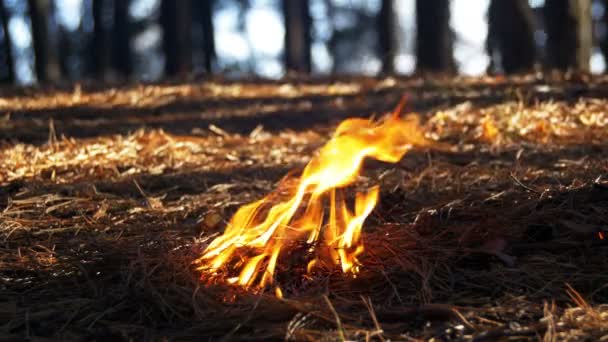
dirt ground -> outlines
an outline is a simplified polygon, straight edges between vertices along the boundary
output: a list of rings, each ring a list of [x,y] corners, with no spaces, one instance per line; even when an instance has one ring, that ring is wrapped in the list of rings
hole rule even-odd
[[[608,340],[608,78],[579,75],[527,76],[510,78],[354,78],[235,82],[219,80],[169,84],[0,90],[0,341],[215,340],[292,340],[493,341],[501,340],[586,341]],[[295,250],[278,265],[276,280],[285,296],[277,299],[273,291],[248,291],[221,283],[205,284],[192,263],[221,231],[237,208],[269,193],[289,170],[300,170],[331,135],[339,121],[349,117],[379,117],[393,109],[404,95],[408,98],[406,110],[420,114],[426,135],[449,148],[414,149],[396,164],[368,161],[358,186],[381,185],[380,202],[364,225],[360,275],[354,278],[333,269],[307,276]]]

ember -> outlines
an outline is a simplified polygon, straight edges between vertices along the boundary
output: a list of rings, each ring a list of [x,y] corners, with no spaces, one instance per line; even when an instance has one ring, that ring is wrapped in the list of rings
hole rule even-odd
[[[213,240],[200,258],[195,261],[205,280],[210,281],[222,280],[245,287],[255,286],[261,288],[272,283],[279,256],[304,243],[308,246],[309,258],[306,272],[310,273],[316,268],[340,267],[342,272],[356,275],[359,270],[358,256],[365,250],[361,235],[362,225],[377,203],[379,187],[374,185],[368,192],[357,192],[353,209],[348,208],[343,189],[354,183],[359,175],[362,163],[366,157],[390,163],[398,162],[413,146],[428,146],[432,142],[425,138],[416,115],[400,117],[403,100],[390,117],[381,122],[364,119],[347,119],[340,124],[330,140],[306,166],[299,179],[288,175],[277,189],[262,199],[241,207],[231,219],[223,235]],[[329,201],[329,208],[327,213],[323,205]],[[283,296],[278,289],[277,296]]]

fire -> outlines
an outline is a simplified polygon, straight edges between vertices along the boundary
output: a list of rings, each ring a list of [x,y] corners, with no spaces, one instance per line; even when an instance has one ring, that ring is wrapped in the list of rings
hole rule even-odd
[[[482,128],[481,139],[487,142],[495,142],[500,133],[493,120],[488,116],[486,116],[482,121],[481,126]]]
[[[392,114],[383,121],[378,122],[368,119],[353,118],[343,121],[337,128],[332,137],[307,164],[299,178],[288,174],[276,190],[259,200],[241,207],[230,220],[223,234],[212,241],[201,256],[195,262],[203,273],[202,278],[208,281],[223,279],[230,283],[246,287],[264,287],[273,283],[277,264],[285,259],[280,258],[297,248],[306,246],[308,262],[307,269],[309,273],[318,267],[339,267],[345,273],[356,275],[360,266],[358,258],[364,250],[361,232],[363,224],[378,202],[379,187],[375,186],[364,192],[355,193],[354,208],[348,208],[344,189],[356,181],[366,157],[395,164],[414,146],[427,146],[431,143],[426,139],[415,115],[400,118],[403,101]],[[282,296],[281,290],[277,287],[277,296]]]

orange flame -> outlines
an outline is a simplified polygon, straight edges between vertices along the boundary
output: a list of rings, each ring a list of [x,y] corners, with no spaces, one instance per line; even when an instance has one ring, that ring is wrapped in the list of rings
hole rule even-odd
[[[481,129],[482,127],[481,138],[482,140],[488,142],[496,142],[497,138],[498,137],[500,132],[496,126],[495,122],[488,116],[486,116],[482,121]]]
[[[332,137],[309,162],[298,179],[288,175],[277,189],[261,200],[242,206],[233,216],[222,235],[213,240],[196,263],[203,273],[202,278],[209,280],[224,278],[230,283],[246,287],[254,286],[263,287],[272,283],[279,257],[305,242],[309,248],[310,260],[307,266],[309,274],[316,267],[340,266],[344,273],[356,274],[359,270],[358,256],[365,250],[361,236],[362,225],[377,203],[379,191],[378,185],[356,194],[353,209],[348,208],[343,191],[345,187],[354,183],[358,176],[363,162],[366,157],[396,164],[412,146],[427,146],[431,143],[425,138],[415,115],[400,118],[399,114],[403,105],[403,100],[392,115],[382,122],[356,118],[348,119],[341,123]],[[327,214],[324,208],[328,201],[329,207]]]

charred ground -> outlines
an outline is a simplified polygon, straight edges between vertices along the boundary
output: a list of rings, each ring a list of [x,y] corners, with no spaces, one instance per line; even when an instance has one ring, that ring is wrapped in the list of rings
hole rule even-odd
[[[38,339],[97,340],[140,339],[198,340],[202,339],[392,339],[485,340],[554,338],[595,340],[608,335],[608,134],[608,79],[578,76],[549,79],[528,76],[506,79],[353,79],[238,83],[218,80],[198,83],[92,88],[3,90],[0,163],[0,337],[7,340]],[[277,300],[272,292],[253,294],[218,285],[205,287],[191,264],[239,206],[267,194],[289,170],[303,166],[343,118],[377,116],[392,109],[405,93],[409,97],[408,110],[420,112],[429,136],[450,145],[450,150],[414,150],[397,165],[368,162],[361,185],[381,183],[381,201],[364,227],[365,252],[360,276],[352,280],[335,271],[304,278],[295,254],[280,267],[278,278],[286,297]]]

